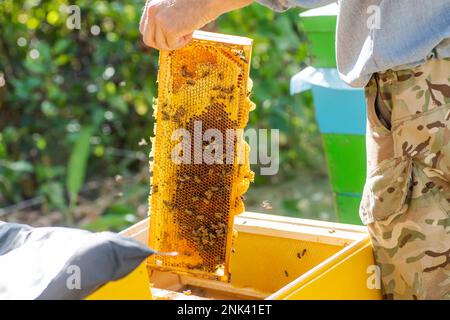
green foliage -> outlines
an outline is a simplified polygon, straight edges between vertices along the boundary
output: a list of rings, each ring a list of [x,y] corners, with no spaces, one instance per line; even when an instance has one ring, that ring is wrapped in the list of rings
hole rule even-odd
[[[83,228],[99,231],[113,231],[118,232],[123,230],[131,224],[138,222],[135,215],[135,209],[133,206],[121,204],[115,204],[108,209],[103,216],[96,220],[84,225]]]
[[[157,51],[144,47],[141,41],[138,29],[139,18],[144,1],[38,0],[3,0],[0,6],[0,78],[4,77],[6,84],[0,88],[0,207],[39,195],[46,199],[46,207],[64,210],[67,192],[73,203],[80,190],[85,174],[91,179],[133,174],[147,164],[145,157],[135,157],[138,152],[148,153],[148,147],[137,146],[140,140],[150,136],[153,130],[152,100],[156,95]],[[289,95],[289,78],[304,66],[307,49],[303,42],[304,36],[297,24],[299,12],[294,10],[284,14],[276,14],[259,5],[255,4],[247,8],[226,15],[207,28],[213,31],[248,36],[255,40],[251,74],[254,81],[253,99],[259,107],[251,114],[250,126],[261,128],[278,128],[281,132],[281,173],[277,179],[293,175],[303,168],[323,168],[320,145],[309,95],[293,97]],[[70,30],[66,25],[68,14],[64,6],[77,4],[81,10],[81,30]],[[257,183],[268,183],[261,177],[257,177]],[[89,157],[89,166],[85,168],[85,161]]]
[[[0,207],[40,194],[46,195],[47,200],[54,202],[46,191],[57,184],[64,190],[70,153],[83,125],[95,127],[90,140],[91,161],[87,173],[91,177],[113,176],[118,173],[134,172],[142,163],[118,156],[116,150],[138,151],[138,142],[152,133],[151,102],[156,93],[156,76],[157,52],[147,49],[141,44],[137,25],[142,4],[137,1],[131,4],[127,1],[75,1],[81,10],[81,30],[71,30],[66,27],[67,11],[61,6],[75,4],[68,0],[43,1],[5,0],[0,6],[0,71],[4,76],[6,82],[4,102],[0,106],[0,195]],[[100,27],[100,32],[96,37],[90,32],[93,26]],[[22,170],[10,169],[17,161]]]
[[[70,199],[76,199],[77,196],[84,182],[87,164],[89,153],[90,139],[92,135],[92,129],[89,127],[82,129],[76,142],[71,154],[68,165],[67,170],[67,178],[66,182],[69,195]]]
[[[67,177],[66,184],[69,197],[69,211],[67,215],[67,220],[70,224],[73,222],[72,211],[76,204],[78,195],[84,183],[89,155],[90,140],[92,136],[92,127],[85,127],[87,128],[82,128],[70,156],[67,168]]]

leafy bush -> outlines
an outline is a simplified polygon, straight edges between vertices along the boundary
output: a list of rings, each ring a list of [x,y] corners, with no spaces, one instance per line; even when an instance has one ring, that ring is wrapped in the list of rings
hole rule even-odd
[[[146,156],[149,146],[138,145],[143,138],[149,137],[153,129],[152,100],[156,95],[157,52],[143,47],[138,30],[139,17],[144,1],[102,1],[80,0],[76,1],[2,0],[0,11],[0,207],[36,196],[42,196],[50,209],[67,210],[68,194],[75,201],[85,175],[90,179],[114,176],[118,174],[133,174],[146,165]],[[264,128],[279,128],[281,132],[281,149],[282,172],[278,179],[289,176],[304,167],[322,170],[323,165],[310,95],[291,97],[289,93],[289,78],[300,69],[308,52],[302,41],[304,35],[297,25],[298,11],[294,10],[284,14],[275,14],[262,6],[255,4],[247,8],[224,16],[207,28],[211,30],[251,37],[255,40],[252,75],[255,84],[253,98],[258,107],[251,115],[250,126]],[[68,15],[66,7],[75,3],[81,10],[81,29],[71,30],[66,26]]]

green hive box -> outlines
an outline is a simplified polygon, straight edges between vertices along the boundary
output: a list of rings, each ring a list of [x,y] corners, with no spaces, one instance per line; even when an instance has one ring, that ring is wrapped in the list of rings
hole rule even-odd
[[[339,134],[333,134],[323,133],[322,138],[326,154],[328,169],[333,191],[339,193],[361,194],[364,186],[366,175],[365,135]]]
[[[353,224],[362,224],[358,214],[361,197],[365,181],[366,173],[365,135],[339,134],[331,134],[323,133],[322,138],[325,150],[329,175],[334,194],[336,211],[339,218],[339,222]]]
[[[335,33],[337,18],[338,7],[336,4],[333,4],[322,7],[306,11],[300,14],[300,23],[307,34],[308,42],[308,46],[313,67],[328,68],[332,68],[336,67],[335,44]]]
[[[359,211],[359,207],[361,199],[361,195],[356,195],[338,194],[334,194],[335,199],[336,211],[338,213],[339,221],[340,223],[355,224],[362,224],[361,220],[358,213]]]

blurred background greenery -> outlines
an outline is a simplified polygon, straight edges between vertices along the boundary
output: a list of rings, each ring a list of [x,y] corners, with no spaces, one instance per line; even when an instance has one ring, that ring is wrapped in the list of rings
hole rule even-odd
[[[138,25],[144,1],[39,0],[2,0],[0,4],[0,220],[16,221],[39,225],[75,224],[93,230],[119,230],[147,215],[149,136],[153,130],[152,101],[156,97],[157,51],[145,47],[139,38]],[[276,176],[262,177],[257,175],[254,184],[246,195],[247,210],[327,220],[335,220],[319,134],[315,120],[310,94],[289,96],[289,79],[308,64],[304,32],[298,24],[299,9],[277,14],[257,4],[226,15],[204,29],[249,37],[255,39],[251,75],[254,81],[253,100],[258,107],[251,115],[249,128],[280,128],[280,172]],[[68,5],[78,5],[81,13],[81,29],[71,30],[66,26]]]

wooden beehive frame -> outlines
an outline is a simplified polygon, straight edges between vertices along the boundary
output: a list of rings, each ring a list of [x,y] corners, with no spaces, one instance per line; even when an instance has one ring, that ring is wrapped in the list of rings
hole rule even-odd
[[[179,142],[171,140],[174,131],[182,128],[195,135],[194,124],[199,120],[203,126],[203,133],[209,129],[216,129],[224,134],[227,129],[243,130],[247,123],[249,110],[253,107],[249,99],[248,80],[252,40],[245,38],[196,31],[193,42],[185,48],[174,51],[161,51],[158,81],[158,103],[155,113],[156,123],[154,144],[151,155],[154,159],[151,165],[153,173],[152,182],[152,194],[150,198],[150,228],[149,245],[156,250],[164,252],[175,251],[180,254],[175,257],[151,257],[148,261],[149,270],[155,269],[193,275],[218,280],[227,281],[229,276],[228,267],[230,257],[229,253],[233,237],[233,227],[234,215],[245,211],[241,197],[254,177],[248,165],[248,147],[241,136],[236,137],[232,163],[197,164],[194,160],[197,151],[189,155],[191,162],[187,164],[173,162],[172,152]],[[234,153],[238,144],[243,144],[246,151],[243,163]],[[222,151],[226,154],[227,148]]]

